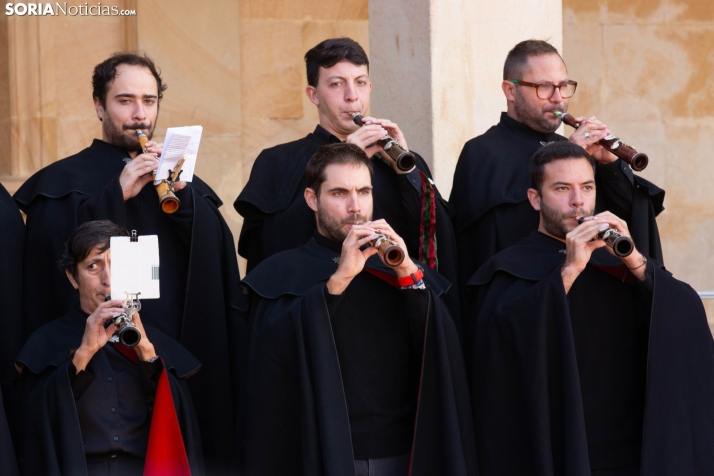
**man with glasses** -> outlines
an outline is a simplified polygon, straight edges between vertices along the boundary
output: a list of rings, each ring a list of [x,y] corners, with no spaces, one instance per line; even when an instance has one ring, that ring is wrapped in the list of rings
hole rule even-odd
[[[500,122],[485,133],[467,142],[462,151],[456,168],[450,202],[455,212],[454,224],[459,258],[459,283],[462,287],[478,268],[493,255],[525,237],[538,226],[539,215],[530,207],[526,193],[529,187],[528,159],[546,143],[569,140],[585,149],[598,163],[596,176],[598,191],[597,211],[609,210],[627,222],[638,248],[657,261],[662,262],[662,252],[655,218],[662,210],[664,191],[633,173],[628,165],[597,143],[611,133],[608,127],[595,117],[576,117],[582,124],[568,139],[554,132],[562,124],[558,113],[566,113],[569,100],[576,92],[577,82],[569,79],[567,69],[557,50],[546,41],[528,40],[516,45],[509,53],[505,62],[502,89],[507,100],[507,111],[501,114]]]

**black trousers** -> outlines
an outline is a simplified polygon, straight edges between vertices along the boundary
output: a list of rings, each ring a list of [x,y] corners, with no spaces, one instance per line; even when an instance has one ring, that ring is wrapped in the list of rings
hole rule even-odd
[[[407,476],[409,468],[410,454],[407,454],[398,456],[385,458],[364,460],[355,460],[355,476]]]
[[[111,455],[95,455],[87,456],[87,467],[89,476],[143,476],[145,459],[124,453]]]

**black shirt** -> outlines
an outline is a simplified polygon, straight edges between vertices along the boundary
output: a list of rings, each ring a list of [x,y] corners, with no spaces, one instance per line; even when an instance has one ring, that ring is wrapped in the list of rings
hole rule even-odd
[[[68,368],[86,455],[93,456],[124,452],[139,457],[145,457],[154,402],[159,376],[163,368],[160,358],[151,363],[139,361],[137,365],[123,355],[111,344],[107,344],[93,356],[86,370],[76,374],[76,368],[70,364]]]
[[[338,356],[349,417],[355,459],[383,458],[408,453],[411,449],[417,398],[428,295],[426,290],[398,289],[364,270],[356,276],[341,295],[331,295],[324,289]],[[315,233],[318,243],[339,253],[342,245]]]

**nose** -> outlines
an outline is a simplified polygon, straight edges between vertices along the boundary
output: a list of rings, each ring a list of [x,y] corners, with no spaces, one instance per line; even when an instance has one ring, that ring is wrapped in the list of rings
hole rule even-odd
[[[347,210],[349,214],[361,214],[361,208],[358,197],[356,190],[355,192],[350,193],[347,205]]]
[[[571,207],[576,208],[580,208],[583,206],[584,202],[583,195],[580,189],[576,187],[572,189],[572,191],[570,199],[570,203]]]
[[[111,278],[110,267],[106,266],[102,268],[100,279],[101,277],[101,281],[103,288],[104,286],[107,290],[111,288]]]
[[[144,121],[146,118],[146,112],[144,103],[141,101],[136,101],[135,104],[134,110],[132,115],[132,119],[138,122]]]
[[[344,92],[345,94],[345,101],[349,102],[353,102],[357,100],[357,92],[356,88],[354,84],[350,82],[347,82],[345,88]]]
[[[564,99],[561,94],[560,87],[555,87],[553,94],[550,99],[551,102],[555,103],[559,103],[563,101]]]

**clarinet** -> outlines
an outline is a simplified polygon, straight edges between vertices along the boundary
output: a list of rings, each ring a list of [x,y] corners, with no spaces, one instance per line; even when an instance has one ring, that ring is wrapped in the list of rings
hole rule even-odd
[[[619,233],[616,229],[609,227],[598,232],[597,239],[603,240],[606,244],[612,248],[616,256],[621,257],[627,257],[634,251],[634,243],[632,239]],[[578,224],[582,224],[585,217],[581,216],[577,218]]]
[[[402,171],[410,171],[415,165],[416,160],[414,154],[402,148],[396,140],[388,135],[385,136],[374,143],[380,145],[383,149],[396,163],[397,168]],[[365,125],[363,121],[363,116],[358,113],[350,113],[355,123],[356,124],[361,127]]]
[[[155,181],[153,181],[159,196],[161,209],[168,214],[173,214],[180,208],[180,200],[175,196],[174,183],[180,175],[184,159],[182,158],[177,164],[176,168],[169,172],[169,178]],[[147,153],[145,148],[148,138],[141,129],[137,129],[138,141],[142,149],[142,153]]]
[[[649,160],[647,155],[643,152],[639,152],[634,148],[613,135],[609,135],[597,142],[606,149],[629,164],[634,171],[641,171],[647,167]],[[576,121],[572,115],[556,111],[555,115],[561,117],[562,122],[576,129],[580,128],[580,122]]]

